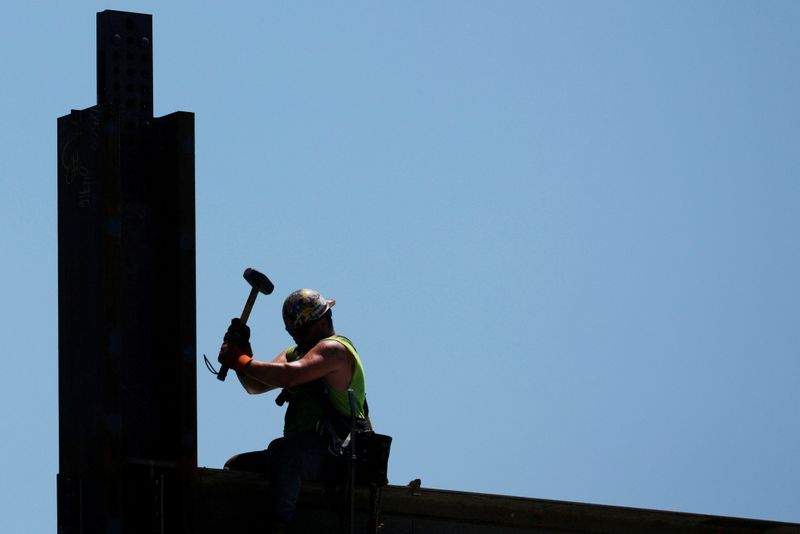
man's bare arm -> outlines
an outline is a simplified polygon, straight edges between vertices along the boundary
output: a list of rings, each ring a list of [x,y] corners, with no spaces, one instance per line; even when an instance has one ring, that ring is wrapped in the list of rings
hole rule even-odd
[[[323,378],[336,389],[345,389],[349,383],[352,373],[352,361],[349,353],[345,347],[334,341],[323,341],[311,349],[301,359],[291,362],[286,361],[284,353],[271,362],[266,362],[254,360],[237,373],[244,376],[250,385],[250,380],[258,382],[263,386],[274,387],[290,387],[306,383]]]
[[[244,389],[250,394],[260,394],[279,388],[277,386],[262,382],[246,374],[241,370],[237,372],[237,378]],[[285,362],[285,350],[273,360],[274,363]]]

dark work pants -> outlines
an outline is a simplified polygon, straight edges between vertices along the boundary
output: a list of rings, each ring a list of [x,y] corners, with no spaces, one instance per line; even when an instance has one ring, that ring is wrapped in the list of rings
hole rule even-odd
[[[266,450],[243,453],[233,457],[224,464],[227,469],[267,473],[269,480],[269,508],[271,519],[278,522],[289,522],[294,515],[296,503],[300,493],[302,480],[335,481],[339,475],[336,459],[331,455],[321,437],[315,433],[304,433],[273,440]]]

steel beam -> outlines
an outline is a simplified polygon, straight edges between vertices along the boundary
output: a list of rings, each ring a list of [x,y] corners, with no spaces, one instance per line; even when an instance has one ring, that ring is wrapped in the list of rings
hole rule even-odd
[[[152,16],[107,10],[97,15],[98,105],[58,118],[59,436],[58,525],[61,534],[96,532],[191,532],[192,482],[196,468],[194,114],[181,112],[154,119],[152,112]]]

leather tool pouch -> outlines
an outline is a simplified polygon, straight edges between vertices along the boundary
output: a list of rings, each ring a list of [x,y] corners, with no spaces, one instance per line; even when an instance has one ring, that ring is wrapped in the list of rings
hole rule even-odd
[[[373,484],[381,486],[388,484],[388,463],[392,438],[391,436],[379,434],[372,431],[358,433],[356,439],[356,479],[359,484]]]

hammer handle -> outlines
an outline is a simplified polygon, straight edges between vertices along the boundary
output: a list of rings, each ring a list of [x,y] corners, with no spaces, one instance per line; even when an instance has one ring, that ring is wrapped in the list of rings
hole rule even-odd
[[[257,288],[252,288],[249,295],[241,315],[240,320],[242,324],[246,324],[254,304],[259,291]],[[223,381],[226,379],[229,368],[223,364],[219,370],[217,376],[217,380]]]
[[[240,320],[242,324],[246,324],[250,314],[255,302],[257,296],[259,292],[259,290],[255,288],[252,288],[249,295],[243,310],[240,316]]]

